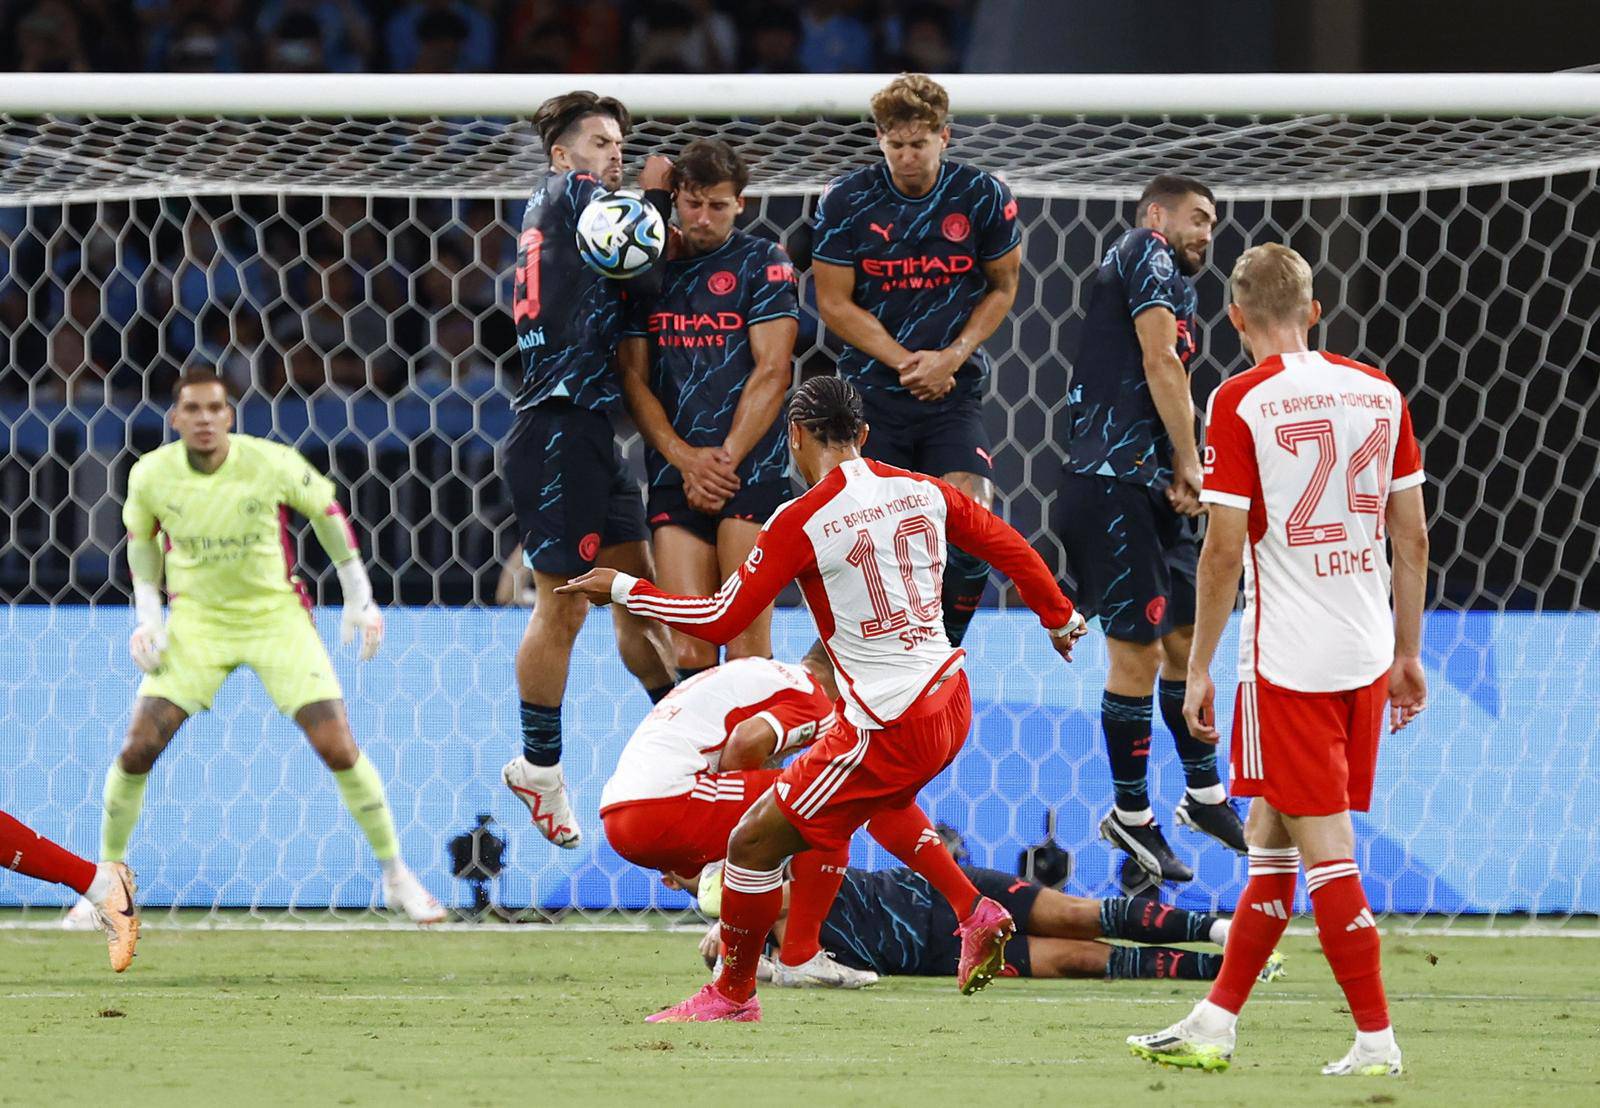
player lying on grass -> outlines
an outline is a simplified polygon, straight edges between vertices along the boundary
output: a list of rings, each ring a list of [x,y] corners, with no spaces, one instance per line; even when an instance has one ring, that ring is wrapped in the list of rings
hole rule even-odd
[[[58,845],[0,810],[0,867],[43,881],[56,883],[76,890],[90,907],[92,918],[106,933],[111,967],[118,974],[127,969],[134,956],[140,932],[140,922],[135,904],[136,883],[132,871],[122,862],[96,864]]]
[[[769,764],[810,744],[833,720],[834,704],[807,670],[762,658],[745,658],[709,669],[682,683],[649,713],[628,741],[602,794],[601,815],[608,842],[623,858],[636,865],[661,871],[669,886],[693,889],[704,866],[722,861],[732,829],[781,774]],[[812,852],[794,867],[788,926],[772,968],[778,984],[858,988],[876,978],[832,961],[823,949],[819,932],[849,858],[848,845]],[[933,834],[925,813],[914,804],[903,811],[883,814],[867,826],[891,850]],[[932,852],[922,855],[911,849],[920,869],[937,861]]]
[[[1018,932],[1007,945],[1005,976],[1049,978],[1154,978],[1215,980],[1222,955],[1159,945],[1113,945],[1098,940],[1107,938],[1142,944],[1205,943],[1222,946],[1230,923],[1216,916],[1186,911],[1146,899],[1114,898],[1099,900],[1072,896],[1002,871],[963,865],[961,869],[982,892],[1004,906],[1017,922]],[[872,871],[851,867],[821,928],[820,940],[838,964],[879,975],[955,976],[960,954],[954,915],[923,878],[903,867]],[[700,944],[701,954],[711,966],[720,950],[720,924],[714,924]],[[1262,971],[1262,981],[1282,975],[1282,958],[1275,952]],[[757,976],[776,985],[796,984],[764,965]],[[780,920],[773,934],[784,938],[787,920]],[[700,885],[714,898],[715,881]]]
[[[121,862],[141,810],[148,774],[186,719],[209,708],[218,689],[235,669],[246,666],[257,674],[280,712],[294,720],[333,775],[342,799],[381,864],[383,902],[420,923],[439,922],[446,913],[403,862],[382,779],[353,739],[339,682],[311,618],[309,593],[294,572],[287,523],[290,510],[305,516],[338,572],[344,601],[343,640],[358,641],[361,660],[372,658],[382,642],[383,620],[333,484],[292,448],[231,431],[234,413],[224,383],[210,370],[189,370],[176,383],[171,421],[180,438],[142,457],[130,471],[124,510],[137,621],[129,646],[134,661],[143,674],[124,746],[106,773],[101,840],[101,861]],[[81,922],[87,906],[82,902],[69,916],[69,927]],[[171,603],[163,612],[162,580]]]
[[[781,910],[785,867],[816,870],[816,887],[831,899],[844,873],[818,859],[847,848],[853,832],[870,820],[895,819],[919,837],[890,843],[892,852],[927,876],[958,914],[963,941],[957,984],[964,994],[980,990],[1003,966],[1004,945],[1015,925],[1000,905],[984,897],[943,851],[917,852],[922,832],[933,833],[915,803],[918,791],[956,759],[971,725],[971,697],[961,653],[945,638],[939,580],[949,541],[979,555],[1011,577],[1050,635],[1052,646],[1066,661],[1085,627],[1039,557],[1018,533],[943,481],[863,459],[859,450],[868,433],[859,393],[839,378],[817,377],[799,387],[788,406],[789,452],[810,490],[773,514],[744,565],[711,597],[672,597],[646,581],[598,568],[565,586],[566,591],[620,604],[710,642],[723,643],[741,631],[792,581],[799,583],[842,688],[841,710],[817,741],[785,769],[740,821],[728,841],[722,933],[730,951],[718,979],[684,1002],[651,1017],[652,1021],[759,1021],[760,1007],[754,993],[758,957]]]

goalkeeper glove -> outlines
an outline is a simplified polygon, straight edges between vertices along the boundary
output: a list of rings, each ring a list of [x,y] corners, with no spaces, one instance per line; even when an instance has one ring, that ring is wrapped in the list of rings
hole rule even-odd
[[[359,557],[353,557],[336,566],[344,599],[341,636],[343,644],[348,645],[356,641],[359,634],[359,660],[366,661],[375,656],[383,640],[384,624],[382,613],[373,601],[369,579]]]

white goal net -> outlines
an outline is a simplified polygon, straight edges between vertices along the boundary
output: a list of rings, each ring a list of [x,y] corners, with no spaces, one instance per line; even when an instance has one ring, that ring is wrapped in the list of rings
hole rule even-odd
[[[814,199],[832,176],[878,156],[864,105],[884,78],[494,78],[311,78],[10,78],[0,93],[0,497],[6,522],[0,588],[9,605],[0,684],[8,757],[0,807],[87,855],[96,852],[102,777],[122,738],[135,685],[119,507],[130,464],[165,439],[166,392],[182,367],[213,365],[240,390],[239,428],[295,445],[339,483],[391,623],[384,653],[363,668],[337,654],[357,736],[385,776],[408,860],[447,903],[464,901],[446,843],[489,813],[509,848],[493,897],[529,919],[686,906],[606,848],[595,813],[601,784],[647,703],[616,661],[607,620],[592,620],[580,641],[566,706],[567,766],[588,834],[579,852],[549,849],[498,781],[498,766],[519,748],[511,660],[526,612],[495,605],[501,567],[515,540],[494,457],[519,369],[509,311],[515,227],[545,163],[527,118],[543,98],[577,85],[620,95],[638,116],[629,156],[672,152],[703,133],[729,138],[755,165],[746,227],[782,242],[805,272]],[[1175,171],[1207,181],[1220,199],[1212,266],[1197,281],[1204,325],[1193,379],[1197,403],[1244,362],[1224,312],[1224,273],[1247,244],[1285,240],[1311,260],[1325,313],[1321,344],[1386,368],[1406,393],[1424,446],[1434,557],[1426,649],[1433,704],[1417,726],[1386,742],[1374,810],[1358,821],[1362,867],[1374,906],[1395,915],[1569,916],[1600,912],[1600,489],[1600,265],[1600,76],[1432,78],[1076,77],[951,78],[955,156],[1005,176],[1022,205],[1024,270],[1015,312],[987,345],[997,364],[988,409],[1002,513],[1054,559],[1049,510],[1085,285],[1151,175]],[[156,767],[130,853],[147,901],[182,919],[350,917],[374,905],[377,870],[322,767],[249,677],[234,678]],[[974,863],[1012,870],[1051,810],[1077,865],[1069,888],[1092,896],[1116,888],[1116,860],[1093,835],[1112,793],[1097,720],[1105,651],[1093,643],[1069,672],[1059,669],[1024,615],[994,591],[969,640],[978,719],[960,762],[923,795],[932,814],[962,831]],[[1198,874],[1176,903],[1230,909],[1245,876],[1240,860],[1181,832],[1173,841]],[[817,323],[806,279],[798,373],[827,372],[837,345]],[[1161,817],[1182,792],[1180,767],[1158,722],[1151,789]],[[54,890],[0,874],[0,902],[40,918],[63,903]],[[780,611],[775,644],[793,658],[810,642],[806,615]],[[301,565],[330,602],[336,585],[314,544],[302,542]]]

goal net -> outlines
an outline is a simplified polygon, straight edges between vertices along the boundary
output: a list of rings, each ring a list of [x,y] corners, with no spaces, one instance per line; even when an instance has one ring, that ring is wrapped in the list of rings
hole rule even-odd
[[[601,785],[647,702],[616,659],[608,620],[593,618],[578,643],[566,706],[567,768],[587,837],[573,853],[548,848],[498,781],[498,766],[519,749],[511,659],[526,616],[500,578],[516,539],[495,464],[519,367],[509,309],[513,248],[523,200],[546,166],[527,118],[543,98],[578,84],[620,95],[640,117],[628,153],[673,152],[694,135],[726,136],[754,163],[747,229],[783,242],[805,273],[814,199],[832,176],[877,157],[865,103],[884,78],[143,78],[10,78],[0,93],[0,492],[6,527],[0,587],[8,603],[1,692],[8,755],[0,806],[87,855],[97,851],[101,782],[126,726],[134,685],[120,502],[132,460],[165,440],[166,392],[183,366],[212,365],[239,389],[238,428],[296,446],[339,483],[390,621],[385,651],[363,667],[334,650],[356,734],[386,779],[408,861],[448,904],[465,899],[447,844],[488,816],[508,850],[492,896],[525,918],[625,916],[689,903],[609,851],[595,813]],[[1023,274],[1015,311],[987,345],[997,364],[987,409],[1002,514],[1055,559],[1048,522],[1086,283],[1152,174],[1178,171],[1210,183],[1220,202],[1212,265],[1197,281],[1204,325],[1193,377],[1197,402],[1245,363],[1225,315],[1225,271],[1248,244],[1284,240],[1311,260],[1325,313],[1317,342],[1387,369],[1407,395],[1424,446],[1434,558],[1425,646],[1432,705],[1415,726],[1385,741],[1373,811],[1357,818],[1360,861],[1374,906],[1390,914],[1565,917],[1600,912],[1600,572],[1600,333],[1600,76],[1516,77],[971,77],[951,79],[954,156],[1005,176],[1021,203]],[[248,676],[230,679],[212,712],[189,723],[155,769],[130,853],[148,903],[180,920],[354,919],[376,904],[377,869],[316,758]],[[1059,667],[1027,614],[994,589],[969,641],[977,720],[963,756],[923,797],[932,814],[961,831],[973,862],[1010,870],[1056,812],[1058,839],[1075,857],[1070,890],[1094,896],[1116,888],[1118,860],[1093,835],[1112,794],[1097,717],[1106,653],[1093,637],[1070,670]],[[1244,880],[1243,862],[1206,841],[1172,832],[1198,877],[1172,894],[1182,906],[1231,908]],[[806,278],[797,374],[829,371],[838,345],[817,322]],[[45,920],[65,902],[56,890],[0,873],[0,903]],[[1164,822],[1183,785],[1173,746],[1157,722],[1151,788]],[[784,609],[774,632],[780,657],[798,657],[812,634],[803,609]],[[337,600],[334,576],[302,534],[300,564],[325,602]],[[1231,635],[1215,668],[1222,702],[1232,704]],[[331,643],[338,610],[317,617]]]

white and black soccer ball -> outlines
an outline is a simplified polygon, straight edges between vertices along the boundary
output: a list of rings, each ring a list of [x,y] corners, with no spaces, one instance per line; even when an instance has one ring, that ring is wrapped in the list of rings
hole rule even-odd
[[[596,193],[578,217],[576,237],[580,255],[590,268],[609,278],[628,279],[648,271],[664,253],[666,244],[666,226],[657,209],[633,189]]]

